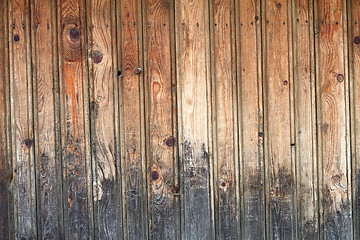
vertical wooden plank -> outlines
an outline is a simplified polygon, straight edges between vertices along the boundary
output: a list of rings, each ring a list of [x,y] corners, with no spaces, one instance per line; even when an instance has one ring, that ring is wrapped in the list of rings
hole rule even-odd
[[[118,135],[116,126],[117,118],[117,107],[115,95],[116,89],[116,71],[114,71],[115,64],[113,56],[113,49],[116,45],[114,36],[116,24],[114,16],[114,1],[108,0],[103,1],[99,0],[87,1],[87,21],[89,32],[89,68],[91,112],[91,136],[94,178],[93,177],[94,199],[94,205],[95,233],[97,239],[119,239],[121,231],[121,214],[118,203],[121,193],[118,187],[120,183],[118,174],[119,168],[117,150]]]
[[[89,239],[92,235],[92,201],[89,175],[91,174],[91,168],[89,152],[88,113],[88,100],[87,91],[85,51],[86,29],[84,17],[84,6],[82,0],[63,0],[58,2],[58,10],[59,64],[60,95],[61,101],[61,128],[62,154],[63,174],[64,228],[66,239]]]
[[[62,214],[62,201],[61,182],[58,181],[61,179],[61,165],[58,164],[59,157],[57,150],[59,143],[56,132],[58,130],[56,114],[57,109],[57,101],[55,93],[57,76],[56,57],[57,59],[56,44],[56,21],[53,1],[45,0],[35,0],[31,6],[31,17],[32,49],[34,101],[35,153],[36,158],[37,186],[37,213],[38,219],[37,226],[39,239],[59,239],[63,238],[63,232],[62,225],[63,221]]]
[[[0,239],[9,239],[13,238],[12,233],[12,229],[14,225],[12,214],[12,199],[10,189],[13,175],[11,171],[11,163],[10,155],[8,151],[8,140],[9,136],[8,131],[9,118],[8,97],[9,82],[8,75],[9,68],[8,63],[8,30],[7,24],[8,10],[7,1],[2,1],[0,4],[0,12],[2,17],[0,19],[0,70],[1,68],[0,81],[0,136],[0,177]]]
[[[294,97],[296,138],[293,147],[296,148],[297,190],[298,223],[298,238],[305,239],[314,239],[318,238],[318,195],[317,180],[316,135],[316,113],[315,90],[314,45],[313,22],[313,2],[308,0],[295,0],[293,3],[293,16],[292,20],[293,28],[293,39],[294,45],[293,49],[294,55]]]
[[[238,239],[240,236],[239,206],[238,202],[239,196],[238,173],[237,141],[236,82],[236,67],[236,61],[234,53],[235,47],[235,27],[234,29],[235,2],[230,0],[215,0],[211,2],[211,26],[210,26],[212,61],[211,60],[212,76],[212,92],[213,132],[214,130],[213,139],[214,146],[213,150],[214,160],[214,179],[216,234],[216,239]]]
[[[237,1],[237,18],[238,22],[237,35],[237,48],[238,70],[239,113],[240,129],[239,133],[241,148],[241,162],[242,196],[242,237],[245,239],[264,239],[265,235],[265,215],[264,182],[264,169],[263,140],[264,136],[263,123],[263,110],[261,64],[262,49],[261,48],[261,14],[260,9],[261,5],[259,0],[240,1]]]
[[[337,239],[352,239],[351,208],[351,193],[350,188],[351,175],[349,170],[350,166],[349,129],[348,96],[347,51],[346,26],[347,28],[345,1],[341,0],[317,0],[315,8],[317,10],[316,17],[316,22],[318,26],[316,50],[317,54],[317,109],[318,119],[319,173],[320,196],[321,204],[320,209],[321,231],[321,238],[326,239],[332,238]]]
[[[288,13],[289,14],[290,2],[281,0],[279,1],[272,0],[264,2],[264,17],[263,21],[264,25],[264,80],[265,124],[266,178],[267,184],[266,188],[267,206],[268,238],[273,239],[290,239],[295,238],[296,231],[295,220],[296,219],[294,207],[293,208],[295,189],[294,191],[295,181],[293,172],[292,153],[291,146],[292,142],[291,125],[291,102],[290,87],[293,84],[290,71],[291,67],[290,53],[291,49],[289,43],[291,39],[289,31],[291,31]]]
[[[15,221],[15,239],[27,238],[31,238],[35,239],[37,235],[36,226],[36,209],[35,186],[34,156],[33,151],[34,141],[33,128],[32,89],[31,66],[30,35],[30,7],[29,2],[28,1],[9,1],[9,24],[10,64],[11,84],[10,88],[11,108],[12,155],[13,157],[14,181]]]
[[[209,28],[208,2],[204,0],[194,1],[186,0],[175,1],[175,8],[176,49],[177,56],[176,60],[178,88],[179,140],[180,147],[179,149],[181,172],[181,179],[182,235],[182,239],[212,239],[214,236],[214,228],[212,200],[210,196],[211,192],[211,168],[210,163],[211,159],[209,142],[211,129],[208,116],[211,116],[209,84]]]
[[[349,60],[350,70],[350,79],[351,101],[351,124],[352,128],[351,131],[352,140],[351,138],[352,148],[352,174],[353,184],[352,188],[353,198],[353,224],[354,228],[353,239],[360,235],[360,230],[359,226],[360,222],[360,160],[360,127],[359,123],[360,119],[360,70],[358,66],[360,65],[360,1],[353,0],[348,2],[348,10],[349,16],[348,20],[349,32],[349,40],[348,38],[350,58]]]
[[[141,4],[141,0],[123,0],[117,2],[118,12],[120,17],[119,46],[120,55],[119,57],[120,73],[120,104],[121,108],[120,112],[121,124],[121,154],[123,198],[123,209],[125,209],[123,216],[124,226],[124,235],[125,239],[147,239],[147,213],[146,174],[145,149],[144,108],[144,92],[142,68],[142,33]]]
[[[173,78],[173,70],[172,70],[174,50],[172,48],[173,42],[171,30],[173,13],[173,0],[147,0],[143,1],[144,17],[144,50],[145,56],[144,60],[146,97],[145,103],[147,130],[147,161],[148,191],[149,236],[150,239],[177,239],[179,234],[178,229],[178,224],[180,220],[178,213],[178,200],[179,188],[177,179],[178,177],[174,169],[177,168],[177,158],[176,153],[177,139],[176,132],[173,127],[176,109],[173,107],[176,100],[176,82]]]

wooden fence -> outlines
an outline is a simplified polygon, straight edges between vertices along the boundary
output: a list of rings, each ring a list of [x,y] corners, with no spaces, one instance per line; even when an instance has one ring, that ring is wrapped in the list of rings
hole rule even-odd
[[[268,239],[360,239],[360,1],[353,0],[0,0],[0,239]]]

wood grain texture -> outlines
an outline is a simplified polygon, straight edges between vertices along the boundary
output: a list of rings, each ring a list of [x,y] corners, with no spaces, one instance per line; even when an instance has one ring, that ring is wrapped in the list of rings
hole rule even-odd
[[[165,0],[149,0],[143,1],[144,17],[144,44],[145,63],[144,67],[146,95],[145,102],[147,130],[147,167],[148,197],[149,237],[151,239],[179,239],[179,228],[178,224],[180,217],[178,213],[179,204],[179,188],[175,168],[177,168],[176,150],[178,138],[174,129],[174,118],[176,111],[174,104],[176,101],[176,82],[173,78],[173,73],[172,64],[174,51],[172,47],[174,40],[172,37],[171,27],[173,27],[172,19],[174,6],[173,1]]]
[[[235,47],[235,37],[234,24],[235,9],[234,6],[235,2],[230,0],[215,0],[211,2],[211,13],[212,17],[210,30],[212,59],[212,94],[213,130],[213,141],[214,169],[215,173],[214,180],[216,232],[216,239],[238,239],[240,236],[239,201],[239,187],[237,170],[239,164],[237,154],[237,134],[235,129],[237,129],[236,94],[236,83],[235,74],[236,70]]]
[[[262,51],[261,46],[261,22],[260,1],[255,0],[253,1],[237,1],[237,57],[238,61],[237,65],[238,81],[239,132],[240,140],[241,172],[242,206],[241,210],[242,234],[242,239],[263,239],[265,235],[264,167],[263,142],[264,138],[263,119],[263,109],[262,88],[261,55]]]
[[[318,24],[317,43],[317,97],[318,101],[317,108],[318,119],[319,173],[320,197],[321,201],[320,210],[321,238],[328,239],[352,239],[351,211],[351,175],[350,170],[349,121],[348,106],[349,108],[347,89],[348,82],[347,69],[347,59],[346,20],[343,15],[346,14],[345,1],[339,0],[320,0],[316,2],[316,23]]]
[[[33,82],[34,115],[36,170],[37,174],[36,178],[37,194],[38,239],[61,239],[63,231],[62,227],[63,221],[61,181],[61,167],[58,163],[59,157],[58,150],[59,142],[57,136],[58,127],[56,118],[58,109],[55,88],[56,90],[57,71],[55,58],[57,58],[55,33],[56,35],[56,24],[54,8],[52,1],[44,0],[36,0],[31,5],[31,26],[32,42]]]
[[[93,165],[94,213],[96,238],[101,239],[119,239],[121,235],[122,218],[119,203],[121,195],[120,189],[119,169],[117,149],[116,145],[118,142],[115,125],[118,120],[117,115],[115,92],[116,71],[113,70],[116,67],[113,56],[113,49],[116,45],[114,31],[116,24],[114,17],[115,12],[114,7],[115,2],[110,0],[103,1],[97,0],[88,1],[87,7],[88,43],[89,69],[90,93],[91,138]]]
[[[86,70],[85,51],[84,45],[86,36],[86,28],[84,16],[84,6],[82,0],[66,0],[58,2],[57,10],[59,46],[59,70],[61,113],[61,132],[62,154],[63,181],[64,223],[65,239],[88,239],[92,234],[92,201],[89,174],[91,174],[91,166],[89,160],[89,156],[88,109]]]
[[[8,57],[9,51],[7,42],[8,36],[8,21],[8,6],[6,1],[0,2],[0,11],[2,18],[0,18],[0,67],[1,71],[0,78],[0,150],[0,220],[0,239],[9,239],[13,238],[11,227],[14,225],[12,214],[12,197],[10,185],[12,181],[13,175],[11,172],[11,161],[8,149],[9,145],[8,143],[9,135],[8,137],[9,113],[8,101],[9,79],[8,71],[9,69],[8,62],[9,58]]]
[[[30,15],[29,17],[30,6],[28,2],[13,0],[9,2],[9,21],[10,69],[10,90],[11,104],[12,162],[14,174],[14,192],[13,190],[15,204],[14,208],[15,220],[15,238],[19,239],[24,238],[36,238],[37,233],[36,228],[36,214],[35,181],[34,155],[33,115],[31,65],[30,36]]]
[[[289,8],[289,2],[285,1],[275,1],[273,0],[264,2],[263,24],[264,23],[263,33],[264,42],[264,84],[265,124],[266,178],[267,184],[266,188],[267,204],[267,224],[268,238],[273,239],[292,239],[296,234],[294,202],[294,191],[295,182],[293,170],[291,143],[291,102],[290,87],[293,83],[291,77],[290,68],[291,64],[289,52],[291,49],[289,45],[291,38],[289,32],[291,24],[288,20]]]
[[[352,147],[352,177],[353,181],[352,192],[354,194],[353,199],[353,223],[354,227],[353,238],[360,236],[360,228],[356,227],[360,224],[360,162],[360,127],[359,123],[360,119],[360,101],[360,71],[359,67],[360,61],[360,53],[359,49],[360,45],[360,1],[353,0],[348,2],[348,22],[349,30],[348,43],[350,56],[349,60],[350,70],[350,79],[351,109],[351,124],[352,128],[351,131],[352,141],[351,139]]]
[[[146,205],[147,199],[146,184],[145,141],[144,116],[144,93],[142,57],[141,53],[142,49],[142,38],[141,1],[124,0],[117,3],[120,18],[119,53],[121,77],[120,90],[121,124],[122,130],[121,141],[122,146],[121,150],[122,154],[121,164],[122,168],[123,205],[124,213],[124,233],[126,239],[147,239],[147,212]]]
[[[178,89],[179,139],[179,149],[181,172],[181,183],[182,231],[182,239],[210,239],[214,238],[213,204],[211,197],[211,167],[210,162],[212,161],[211,150],[209,143],[211,131],[209,120],[211,114],[209,86],[210,81],[209,77],[209,42],[208,13],[209,9],[208,2],[204,0],[195,1],[189,0],[181,0],[175,2],[175,25],[177,34],[176,39],[176,61]]]
[[[294,57],[294,88],[295,124],[296,138],[293,146],[296,150],[297,190],[298,225],[298,237],[302,239],[317,239],[319,234],[318,226],[319,222],[318,215],[318,182],[316,150],[316,113],[315,90],[315,68],[313,22],[313,5],[312,1],[306,0],[295,0],[293,3],[293,18],[292,16],[294,43],[293,47]]]

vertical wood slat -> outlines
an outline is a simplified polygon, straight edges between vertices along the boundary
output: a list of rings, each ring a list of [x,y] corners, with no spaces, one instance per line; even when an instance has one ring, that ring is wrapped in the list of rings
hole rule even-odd
[[[121,236],[122,224],[121,207],[119,203],[121,195],[120,189],[118,156],[117,151],[118,137],[117,118],[116,87],[115,81],[117,81],[115,68],[116,64],[115,59],[113,55],[116,42],[115,33],[116,24],[114,16],[114,8],[115,2],[110,0],[102,1],[97,0],[87,1],[87,15],[88,45],[89,67],[90,101],[90,110],[91,132],[92,156],[93,162],[94,216],[95,234],[96,238],[117,239]]]
[[[290,87],[293,83],[291,77],[290,69],[291,62],[289,52],[291,49],[289,45],[291,37],[289,32],[291,23],[287,20],[290,6],[288,1],[265,1],[264,6],[263,22],[264,28],[264,57],[264,79],[265,123],[265,147],[266,173],[265,177],[267,182],[266,190],[267,202],[267,206],[268,237],[271,239],[292,239],[296,235],[294,200],[294,192],[295,181],[293,170],[291,143],[292,138],[291,115],[291,102]]]
[[[52,1],[40,0],[35,0],[31,6],[31,23],[33,72],[34,114],[35,143],[37,196],[37,212],[38,220],[37,224],[38,230],[38,238],[43,239],[59,239],[63,238],[62,194],[61,181],[61,167],[58,163],[59,156],[58,151],[59,142],[57,137],[58,125],[57,113],[58,109],[56,94],[57,79],[56,56],[57,58],[56,46],[56,25],[55,6]]]
[[[25,1],[15,1],[9,1],[9,29],[10,61],[10,87],[11,109],[12,155],[12,160],[14,172],[14,199],[15,203],[14,207],[15,221],[15,238],[36,238],[37,234],[36,227],[36,209],[35,186],[34,151],[33,117],[32,100],[31,56],[30,45],[30,24],[29,20],[30,4]]]
[[[174,42],[171,30],[173,26],[172,20],[174,3],[168,0],[148,0],[143,2],[144,30],[144,61],[145,77],[144,77],[146,93],[145,103],[147,130],[147,176],[148,186],[148,216],[150,224],[149,229],[149,239],[178,239],[180,218],[178,209],[179,205],[178,196],[179,193],[177,179],[178,178],[176,170],[177,166],[176,148],[178,139],[174,127],[174,118],[176,111],[173,104],[176,103],[176,80],[172,78],[174,75],[172,67],[174,50],[172,48]]]
[[[177,34],[176,39],[176,61],[178,88],[177,92],[178,97],[179,133],[179,151],[181,171],[181,205],[182,239],[211,239],[214,237],[213,204],[210,194],[212,193],[211,176],[212,166],[209,164],[213,157],[208,153],[212,151],[209,142],[211,138],[211,129],[208,116],[211,116],[209,80],[209,34],[208,24],[209,18],[208,11],[208,2],[204,0],[197,1],[181,0],[175,3],[175,30]]]
[[[57,12],[58,25],[59,59],[59,70],[61,113],[61,131],[62,153],[63,182],[64,220],[65,239],[89,239],[93,234],[92,211],[91,180],[88,175],[91,174],[91,169],[89,153],[89,139],[88,104],[86,72],[85,46],[86,38],[86,29],[84,11],[84,4],[82,0],[67,0],[63,1],[58,1]]]
[[[349,134],[349,124],[347,84],[348,84],[347,67],[347,62],[346,17],[345,1],[339,0],[317,0],[315,5],[316,13],[316,24],[318,25],[316,39],[317,75],[317,100],[318,130],[319,162],[320,210],[321,238],[325,239],[329,238],[350,239],[352,235],[351,212],[351,185],[349,142],[348,138]]]
[[[260,1],[255,0],[251,1],[237,1],[237,44],[237,53],[238,65],[237,63],[238,81],[239,131],[240,140],[241,171],[242,181],[241,185],[242,191],[242,216],[241,220],[242,228],[242,238],[247,239],[262,239],[265,237],[264,176],[263,141],[264,137],[263,122],[263,110],[261,64],[261,22]]]
[[[123,186],[124,231],[125,239],[147,239],[147,212],[146,205],[147,201],[146,184],[145,142],[144,115],[144,94],[142,56],[142,41],[141,0],[125,0],[117,2],[118,16],[120,16],[119,27],[120,31],[118,36],[119,46],[120,81],[120,101],[121,111],[120,115],[121,121],[121,144],[122,188]]]
[[[213,0],[210,5],[211,12],[210,29],[211,43],[212,94],[213,131],[214,181],[215,206],[216,232],[216,239],[236,239],[240,237],[239,204],[238,166],[237,147],[237,130],[236,93],[235,69],[236,64],[234,51],[235,39],[234,28],[235,2],[230,0],[225,1],[221,0]]]
[[[348,16],[349,36],[348,40],[350,57],[349,59],[350,71],[350,78],[351,104],[351,122],[352,130],[351,128],[352,144],[352,177],[353,181],[352,192],[354,194],[353,199],[353,223],[354,227],[353,238],[360,236],[360,229],[358,228],[360,221],[360,173],[359,155],[360,151],[360,129],[359,124],[360,104],[360,70],[358,66],[360,65],[360,53],[359,49],[360,39],[360,1],[353,0],[348,2]]]
[[[0,239],[9,239],[13,238],[12,231],[13,224],[12,209],[12,200],[10,186],[13,176],[11,172],[11,161],[8,149],[9,146],[8,141],[9,136],[8,131],[9,120],[8,93],[9,86],[8,71],[8,57],[9,51],[7,42],[8,36],[8,18],[7,14],[8,8],[7,1],[2,1],[0,4],[0,11],[2,18],[0,18],[0,69],[2,69],[0,76],[0,131],[0,181]]]
[[[309,0],[295,0],[293,3],[293,16],[292,18],[294,42],[293,50],[294,54],[294,96],[296,135],[294,146],[296,149],[297,188],[298,228],[298,236],[302,239],[314,239],[318,238],[318,219],[318,197],[317,180],[318,176],[317,171],[316,146],[316,114],[315,91],[315,70],[313,20],[313,3]]]

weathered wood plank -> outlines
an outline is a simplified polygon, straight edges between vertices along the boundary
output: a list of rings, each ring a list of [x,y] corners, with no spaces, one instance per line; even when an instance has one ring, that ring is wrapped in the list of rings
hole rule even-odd
[[[211,116],[210,98],[209,89],[209,49],[208,2],[204,0],[195,1],[187,0],[175,1],[175,18],[177,56],[176,61],[177,73],[179,128],[179,150],[181,175],[182,239],[210,239],[214,238],[214,230],[213,211],[210,185],[211,187],[211,170],[210,162],[212,158],[209,145],[211,130],[208,116]]]
[[[12,154],[13,158],[12,160],[14,172],[14,189],[13,191],[15,204],[14,208],[15,218],[15,239],[27,238],[31,238],[35,239],[37,234],[36,227],[36,208],[35,187],[34,152],[34,147],[32,99],[31,56],[30,45],[30,29],[29,18],[30,6],[28,1],[19,1],[11,0],[9,3],[9,33],[10,55],[10,87],[11,109]]]
[[[296,233],[294,204],[295,182],[293,170],[291,143],[291,104],[290,87],[293,83],[291,77],[290,69],[291,64],[289,52],[291,50],[289,44],[291,38],[289,32],[291,24],[288,20],[288,16],[290,3],[287,1],[266,1],[264,4],[264,13],[263,18],[264,28],[264,42],[264,80],[265,124],[265,137],[266,181],[268,182],[266,187],[267,205],[267,222],[268,238],[273,239],[290,239],[294,238]]]
[[[317,181],[316,136],[316,113],[315,90],[315,70],[313,22],[313,3],[309,0],[295,0],[293,3],[293,18],[292,16],[294,43],[293,47],[294,57],[294,80],[295,132],[296,138],[293,146],[296,150],[297,188],[298,226],[298,238],[305,239],[314,239],[318,238],[318,194]]]
[[[10,239],[14,238],[12,234],[12,229],[14,225],[12,214],[12,201],[10,185],[11,184],[13,175],[11,171],[11,161],[8,149],[9,146],[8,141],[10,137],[8,133],[9,131],[8,124],[9,126],[9,107],[8,105],[9,101],[8,97],[9,83],[8,72],[9,68],[8,61],[9,53],[8,44],[8,8],[7,1],[2,1],[0,4],[0,12],[2,17],[0,19],[0,67],[1,71],[0,78],[0,150],[0,220],[0,239]]]
[[[349,169],[350,168],[349,129],[349,123],[347,87],[348,82],[347,69],[347,43],[346,36],[345,1],[341,0],[317,0],[315,8],[316,9],[317,39],[316,49],[317,55],[317,97],[318,131],[319,173],[320,210],[321,238],[328,239],[352,239],[352,231],[350,186],[351,176]]]
[[[348,11],[349,15],[348,20],[349,32],[349,36],[348,40],[350,57],[349,59],[350,69],[350,79],[351,107],[351,117],[352,115],[351,124],[352,128],[351,131],[352,141],[351,139],[352,147],[352,174],[353,184],[352,188],[353,198],[353,222],[354,228],[353,239],[360,235],[360,228],[358,227],[360,223],[360,154],[360,115],[360,70],[358,66],[360,66],[360,53],[359,49],[360,39],[360,1],[353,0],[348,2]]]
[[[237,69],[239,77],[238,81],[239,109],[240,132],[239,132],[241,148],[241,171],[242,187],[243,191],[242,196],[242,237],[245,239],[263,239],[265,235],[265,218],[264,177],[263,140],[264,136],[263,123],[263,116],[261,62],[261,56],[262,52],[261,45],[261,22],[260,1],[255,0],[249,1],[237,1],[237,37],[238,41],[237,52],[238,65]]]
[[[113,70],[116,67],[113,56],[113,48],[116,47],[114,32],[116,25],[114,14],[114,1],[108,0],[103,1],[98,0],[87,1],[87,22],[89,31],[88,44],[89,50],[88,54],[90,61],[89,66],[90,92],[91,136],[94,178],[93,177],[94,201],[95,236],[99,239],[119,239],[121,235],[122,218],[118,203],[121,196],[118,186],[120,185],[117,149],[116,129],[115,125],[118,120],[117,115],[115,92],[116,71]]]
[[[36,161],[37,209],[37,215],[38,219],[37,226],[39,239],[63,239],[62,199],[61,182],[61,165],[58,164],[59,156],[57,149],[59,142],[55,132],[58,130],[56,115],[58,110],[55,88],[56,89],[57,72],[56,61],[57,57],[55,36],[56,32],[55,10],[55,6],[52,1],[46,0],[35,0],[31,5],[32,58],[33,66],[33,74],[34,108],[35,150]]]
[[[124,214],[124,235],[126,239],[147,239],[147,211],[146,206],[147,202],[146,181],[145,143],[144,114],[144,92],[142,66],[142,33],[141,4],[140,0],[123,0],[117,2],[118,11],[120,16],[119,37],[120,44],[119,49],[120,54],[119,59],[121,80],[120,87],[121,125],[122,129],[121,138],[122,145],[121,149],[122,155],[121,163],[122,169],[123,202]]]
[[[89,174],[91,174],[91,166],[87,159],[89,160],[89,137],[88,130],[89,126],[88,119],[88,103],[86,74],[85,47],[86,29],[84,17],[84,6],[82,0],[64,0],[58,2],[57,10],[59,46],[59,70],[61,113],[61,130],[63,174],[64,228],[66,239],[88,239],[92,237],[93,233],[91,192]]]
[[[177,208],[179,208],[178,201],[178,186],[176,182],[177,175],[174,168],[177,168],[175,151],[177,144],[177,137],[173,126],[176,109],[174,109],[174,102],[176,102],[176,82],[173,78],[172,64],[174,51],[171,48],[173,43],[171,27],[173,27],[172,18],[173,1],[167,0],[148,0],[143,1],[144,17],[144,52],[145,56],[144,60],[146,97],[145,103],[147,128],[147,142],[148,196],[149,238],[152,239],[179,239],[178,231],[180,219]]]
[[[215,0],[211,2],[211,25],[210,30],[212,59],[211,63],[212,79],[212,97],[213,127],[213,142],[214,146],[213,150],[214,162],[214,189],[215,199],[216,239],[237,239],[240,237],[239,200],[238,164],[237,149],[237,130],[236,93],[235,69],[236,63],[235,54],[235,31],[234,31],[235,2],[230,0]]]

